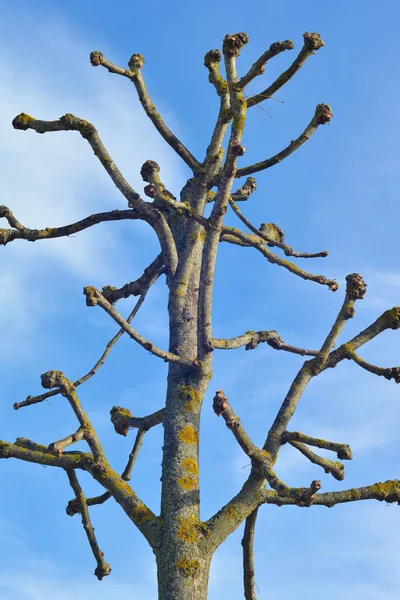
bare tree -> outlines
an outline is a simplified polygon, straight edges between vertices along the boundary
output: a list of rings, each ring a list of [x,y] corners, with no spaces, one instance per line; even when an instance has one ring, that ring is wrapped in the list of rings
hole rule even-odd
[[[250,331],[228,339],[215,339],[212,326],[213,282],[217,253],[221,242],[251,248],[297,277],[337,290],[337,282],[301,269],[287,258],[324,258],[328,252],[299,253],[285,242],[283,230],[271,222],[257,228],[243,214],[237,203],[247,201],[257,186],[252,175],[276,165],[302,146],[320,126],[332,120],[331,107],[320,103],[305,130],[282,151],[255,164],[238,167],[237,162],[245,153],[242,140],[247,110],[271,97],[296,74],[308,58],[325,44],[317,33],[304,33],[304,45],[288,69],[261,92],[247,98],[245,87],[264,72],[266,63],[276,55],[294,48],[290,40],[273,43],[240,80],[236,72],[236,59],[249,38],[244,32],[224,37],[223,52],[212,50],[204,56],[210,80],[220,100],[218,117],[204,159],[199,161],[167,126],[150,99],[142,74],[143,56],[134,53],[127,69],[116,66],[97,51],[89,56],[92,63],[133,82],[144,110],[162,137],[194,173],[185,184],[178,199],[163,185],[158,164],[149,159],[141,168],[146,201],[129,184],[105,148],[94,125],[69,113],[55,121],[41,121],[22,112],[13,121],[14,128],[42,133],[74,130],[81,134],[127,201],[128,209],[94,214],[77,222],[58,228],[30,229],[20,223],[9,208],[0,206],[0,216],[8,221],[9,228],[0,229],[0,243],[5,246],[16,239],[34,241],[66,236],[110,220],[145,220],[156,233],[161,251],[139,278],[119,288],[108,285],[99,290],[89,285],[84,290],[88,307],[100,306],[120,327],[93,368],[73,383],[61,371],[50,371],[41,376],[44,393],[14,404],[15,410],[33,405],[59,393],[68,401],[78,421],[77,430],[47,446],[21,437],[13,443],[0,441],[0,458],[11,458],[64,469],[75,497],[67,505],[67,515],[79,514],[97,565],[95,573],[99,580],[110,573],[91,525],[89,507],[114,499],[147,540],[156,557],[160,600],[206,599],[209,567],[215,549],[245,520],[243,541],[244,593],[246,600],[255,599],[254,582],[253,541],[257,512],[263,504],[331,507],[337,504],[370,499],[400,503],[400,482],[396,480],[340,491],[320,492],[321,482],[313,481],[301,488],[288,487],[273,470],[282,446],[288,443],[338,481],[345,477],[342,461],[353,458],[348,444],[328,441],[290,430],[290,420],[310,380],[347,358],[369,372],[400,382],[400,367],[384,368],[365,362],[356,351],[385,330],[400,328],[400,306],[385,311],[374,323],[334,350],[338,335],[355,312],[355,302],[363,298],[367,287],[359,274],[349,274],[342,307],[320,348],[312,350],[284,343],[276,331]],[[216,416],[221,416],[251,463],[251,471],[240,492],[207,521],[200,521],[199,478],[199,422],[203,399],[212,376],[213,351],[241,348],[252,350],[263,342],[275,349],[308,357],[296,375],[261,448],[254,445],[222,389],[216,391],[213,406]],[[108,462],[101,443],[77,395],[77,388],[96,373],[117,341],[125,333],[146,350],[169,363],[166,401],[157,412],[141,417],[133,416],[128,408],[113,406],[110,417],[117,433],[126,436],[131,428],[138,431],[123,474],[116,473]],[[161,510],[157,517],[140,499],[128,482],[146,430],[158,426],[164,427]],[[168,289],[169,350],[159,348],[133,328],[131,324],[153,283],[163,275]],[[78,479],[80,471],[87,471],[105,490],[101,496],[86,498]],[[114,306],[121,298],[139,297],[128,319],[124,319]],[[225,226],[224,217],[231,208],[248,231]],[[72,444],[83,439],[89,447],[87,452],[67,450]],[[318,448],[336,453],[338,461],[320,457]],[[246,181],[236,189],[234,180],[246,176]],[[219,70],[222,56],[225,64],[225,78]],[[221,147],[229,135],[226,153]],[[286,259],[273,250],[282,251]]]

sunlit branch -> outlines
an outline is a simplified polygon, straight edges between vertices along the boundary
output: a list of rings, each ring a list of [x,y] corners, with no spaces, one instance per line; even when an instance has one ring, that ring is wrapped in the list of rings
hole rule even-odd
[[[264,468],[264,466],[268,464],[268,456],[259,448],[253,443],[244,429],[239,419],[232,409],[226,396],[223,390],[218,390],[214,396],[213,405],[213,409],[217,416],[222,416],[225,421],[227,428],[231,430],[234,436],[242,449],[255,465]]]
[[[228,227],[224,227],[221,234],[220,241],[246,247],[252,247],[256,249],[267,258],[270,263],[279,265],[303,279],[313,281],[322,285],[328,286],[331,291],[336,291],[338,288],[337,281],[328,279],[322,275],[316,275],[305,271],[301,269],[294,264],[276,255],[265,246],[264,241],[258,236],[244,233],[237,229]]]
[[[242,77],[239,82],[240,87],[243,88],[246,86],[256,77],[263,74],[265,71],[265,66],[268,61],[280,53],[286,50],[291,50],[295,47],[291,40],[286,40],[282,42],[276,42],[272,43],[269,49],[260,56],[258,60],[254,63],[250,69],[247,74]]]
[[[83,138],[87,139],[97,157],[116,186],[128,201],[128,206],[136,210],[138,218],[144,220],[152,226],[158,237],[163,253],[167,274],[174,274],[177,263],[177,254],[174,240],[170,229],[162,214],[152,206],[141,199],[138,193],[130,186],[117,167],[103,144],[94,125],[71,114],[67,114],[55,121],[45,121],[37,120],[22,112],[13,121],[14,128],[24,130],[31,129],[39,133],[74,130],[79,132]]]
[[[326,104],[319,104],[316,108],[314,116],[306,128],[300,136],[291,142],[284,150],[265,160],[243,168],[238,169],[236,175],[237,178],[255,173],[269,168],[279,163],[290,155],[299,148],[307,141],[309,140],[313,133],[317,130],[320,125],[328,123],[332,117],[332,113],[330,107]]]
[[[130,452],[127,464],[121,476],[124,481],[130,481],[132,471],[142,444],[144,435],[147,430],[140,428],[137,433],[132,451]],[[111,493],[108,491],[100,495],[86,499],[87,506],[99,505],[104,503],[111,497]],[[80,508],[75,498],[67,503],[66,511],[69,516],[73,516],[80,512]]]
[[[302,66],[307,59],[324,45],[324,43],[319,34],[306,32],[303,37],[304,39],[304,44],[299,54],[289,68],[285,71],[267,88],[264,91],[253,96],[247,100],[247,106],[249,108],[271,97],[284,85],[289,81]]]
[[[74,470],[67,470],[66,472],[71,486],[74,491],[77,505],[82,518],[82,523],[95,559],[97,563],[97,566],[94,573],[99,580],[102,580],[104,576],[110,575],[111,569],[110,565],[104,561],[104,554],[100,549],[91,522],[86,499]]]
[[[292,247],[284,243],[284,236],[283,232],[280,240],[277,235],[273,236],[266,233],[266,229],[271,229],[273,224],[262,224],[265,225],[269,225],[269,228],[263,227],[263,226],[259,229],[252,224],[243,214],[233,200],[234,195],[232,195],[230,205],[238,217],[246,226],[253,233],[262,239],[270,246],[276,246],[282,249],[286,256],[292,256],[295,258],[315,258],[328,256],[328,252],[324,250],[317,253],[303,253],[295,251]]]
[[[23,239],[32,242],[43,239],[50,239],[69,236],[91,227],[96,224],[109,221],[134,220],[140,218],[137,211],[133,209],[123,210],[115,210],[108,212],[94,214],[73,224],[60,227],[48,227],[44,229],[29,229],[18,222],[9,208],[5,206],[0,206],[0,218],[5,217],[13,229],[0,229],[0,245],[4,245],[16,239]]]
[[[120,288],[109,286],[102,287],[102,295],[112,304],[123,298],[125,299],[131,296],[139,296],[149,289],[149,282],[154,283],[162,273],[164,268],[163,257],[160,253],[155,260],[145,269],[143,274],[136,280],[126,284]]]
[[[379,376],[382,376],[389,380],[392,379],[397,383],[400,383],[400,367],[398,366],[386,368],[380,367],[372,364],[364,360],[355,353],[350,350],[348,352],[348,357],[352,359],[358,365],[369,372]]]
[[[261,343],[266,343],[274,349],[287,351],[304,356],[316,356],[319,352],[315,350],[309,350],[297,347],[284,343],[277,332],[273,330],[268,331],[261,331],[257,332],[253,331],[249,331],[241,335],[234,338],[222,339],[213,338],[212,343],[212,347],[215,349],[236,349],[245,346],[246,351],[256,348]]]
[[[95,51],[90,54],[91,65],[96,66],[100,65],[104,67],[110,72],[124,76],[131,80],[135,86],[140,101],[145,112],[150,119],[157,130],[163,138],[194,172],[200,164],[190,152],[171,131],[167,126],[158,112],[151,99],[146,88],[141,72],[144,62],[144,57],[139,54],[133,54],[129,61],[129,69],[124,69],[115,65],[106,59],[101,52]]]
[[[225,161],[221,173],[221,179],[209,220],[209,226],[206,232],[202,256],[200,279],[198,325],[199,347],[201,360],[210,350],[210,343],[212,336],[212,309],[213,279],[221,229],[232,190],[235,174],[237,157],[244,155],[245,149],[241,143],[246,115],[246,103],[243,96],[236,87],[238,81],[236,69],[236,59],[241,49],[248,41],[248,36],[244,33],[224,36],[223,51],[232,115],[232,124],[228,148]]]
[[[336,350],[332,351],[326,363],[324,368],[333,368],[342,360],[349,357],[349,353],[356,351],[360,347],[371,340],[384,331],[388,329],[396,330],[400,328],[400,307],[396,306],[391,309],[384,312],[377,320],[346,343],[339,346]]]
[[[114,426],[116,433],[125,436],[128,434],[129,429],[137,428],[146,431],[162,423],[165,415],[165,410],[161,409],[151,414],[144,417],[134,417],[127,408],[123,408],[115,405],[110,412],[111,416],[111,420]]]
[[[125,328],[121,328],[107,344],[103,353],[91,370],[73,383],[75,388],[89,380],[92,376],[96,374],[98,370],[105,362],[112,348],[125,332]],[[60,389],[53,389],[43,394],[35,396],[29,396],[23,401],[18,403],[14,403],[13,407],[15,410],[41,402],[60,393]],[[133,320],[144,301],[148,291],[151,286],[156,280],[161,273],[156,271],[152,279],[148,279],[146,284],[135,306],[126,320],[129,325]]]
[[[188,360],[175,354],[161,350],[152,343],[144,338],[135,330],[127,322],[115,309],[97,289],[91,286],[84,287],[84,293],[86,297],[86,302],[88,306],[93,306],[100,305],[113,319],[116,322],[120,325],[128,335],[140,345],[151,353],[167,362],[172,362],[183,365],[190,366],[196,366],[196,361]]]
[[[90,453],[84,452],[77,452],[71,451],[62,453],[61,456],[51,452],[48,447],[25,438],[18,438],[14,444],[0,440],[0,458],[15,458],[27,462],[66,469],[80,469],[89,471],[93,465],[93,457]]]
[[[211,84],[216,88],[217,94],[221,97],[225,95],[228,90],[228,86],[226,81],[220,73],[220,62],[222,58],[222,54],[218,49],[214,49],[207,52],[204,58],[204,64],[207,68],[209,72],[209,80]]]
[[[400,480],[389,480],[385,482],[379,482],[371,485],[339,491],[319,493],[314,496],[313,504],[328,507],[332,507],[337,504],[365,500],[376,500],[391,503],[397,502],[400,505]],[[265,490],[262,502],[278,505],[277,506],[298,504],[294,498],[290,497],[281,496],[275,492]]]
[[[348,320],[355,315],[354,305],[356,301],[363,298],[366,292],[366,285],[361,275],[354,273],[346,276],[346,294],[342,306],[336,319],[317,356],[313,362],[313,368],[322,369],[328,359],[330,353],[333,348],[340,333]]]
[[[49,444],[48,449],[53,452],[60,456],[64,451],[68,447],[79,441],[83,440],[85,437],[85,429],[81,426],[76,432],[60,440],[53,442]]]
[[[352,460],[352,452],[349,445],[341,443],[333,442],[309,436],[299,432],[292,432],[286,431],[283,436],[282,442],[298,442],[323,449],[331,451],[336,453],[338,458],[342,460]]]
[[[61,394],[66,397],[80,425],[80,429],[84,432],[82,438],[86,440],[93,454],[96,463],[100,464],[106,462],[104,451],[94,430],[87,415],[83,409],[79,399],[76,393],[76,390],[72,382],[67,379],[62,372],[53,370],[41,375],[42,385],[45,389],[59,388]],[[62,446],[65,440],[53,443],[54,450],[58,453],[62,452]],[[54,443],[56,446],[54,449]]]
[[[344,480],[344,465],[340,462],[334,462],[328,459],[323,458],[319,456],[313,452],[305,445],[299,442],[295,441],[290,441],[289,443],[300,452],[314,464],[321,466],[324,469],[325,473],[330,473],[335,479],[340,480]]]
[[[254,560],[254,533],[258,509],[257,507],[246,519],[243,537],[241,542],[243,549],[243,563],[244,585],[244,594],[246,600],[257,600],[255,593],[255,586],[254,577],[255,573]]]

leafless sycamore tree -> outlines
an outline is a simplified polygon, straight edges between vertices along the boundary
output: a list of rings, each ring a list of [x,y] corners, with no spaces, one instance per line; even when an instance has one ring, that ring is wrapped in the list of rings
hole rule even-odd
[[[290,421],[308,383],[320,373],[346,359],[379,376],[400,381],[400,368],[377,367],[362,360],[356,350],[385,330],[400,328],[400,306],[385,311],[374,323],[334,350],[337,337],[354,312],[355,301],[363,298],[367,287],[359,274],[348,275],[343,304],[320,349],[310,350],[284,343],[276,331],[250,331],[230,339],[215,339],[212,326],[213,277],[220,242],[251,248],[294,275],[337,291],[337,282],[298,268],[290,259],[328,256],[325,251],[312,254],[296,251],[284,241],[283,230],[269,222],[257,229],[243,214],[237,203],[248,200],[257,187],[252,175],[276,165],[304,144],[318,128],[332,118],[330,106],[319,103],[311,120],[299,137],[276,155],[252,165],[237,167],[237,161],[246,153],[241,141],[248,109],[269,98],[295,75],[306,61],[325,44],[317,33],[304,33],[304,45],[288,69],[264,90],[247,98],[245,87],[264,72],[266,63],[275,56],[294,47],[290,40],[273,43],[240,80],[235,63],[248,38],[244,32],[224,37],[222,53],[214,49],[205,55],[205,65],[221,106],[204,160],[198,160],[169,129],[151,101],[142,76],[143,56],[134,53],[126,70],[110,62],[98,51],[91,53],[90,62],[133,82],[145,112],[160,134],[193,172],[177,198],[163,186],[159,165],[149,159],[141,168],[146,201],[130,186],[105,148],[94,125],[69,113],[55,121],[41,121],[22,112],[13,121],[14,128],[42,133],[71,130],[79,131],[127,202],[127,209],[95,214],[75,223],[56,228],[30,229],[20,223],[9,208],[0,206],[0,216],[8,221],[9,228],[0,229],[0,243],[5,246],[17,238],[32,241],[68,236],[105,221],[142,219],[156,231],[161,251],[139,278],[119,288],[108,285],[99,290],[89,286],[84,289],[87,306],[100,306],[120,327],[93,369],[73,383],[61,371],[50,371],[41,376],[44,393],[14,404],[15,410],[33,405],[59,393],[67,399],[78,421],[77,430],[47,446],[21,437],[13,443],[0,441],[0,458],[11,458],[64,469],[75,497],[67,505],[67,515],[79,514],[97,565],[95,573],[99,580],[110,573],[91,526],[89,507],[114,499],[149,542],[157,561],[160,600],[206,599],[209,567],[215,549],[245,520],[243,541],[244,593],[246,600],[254,599],[253,536],[258,509],[264,504],[331,507],[339,503],[373,499],[400,503],[400,481],[395,480],[342,491],[320,492],[320,481],[313,481],[303,488],[288,487],[273,470],[282,446],[288,443],[337,480],[345,478],[342,461],[353,458],[348,444],[318,439],[290,429]],[[238,348],[252,349],[265,342],[272,348],[308,357],[295,377],[261,448],[252,442],[221,388],[215,394],[213,407],[217,416],[221,416],[251,463],[251,472],[239,493],[204,523],[200,518],[198,451],[200,410],[211,377],[213,352]],[[101,443],[77,395],[77,388],[95,374],[116,342],[125,333],[146,350],[168,363],[168,382],[165,403],[157,412],[141,417],[133,416],[128,408],[112,407],[111,420],[117,433],[126,436],[131,428],[138,431],[123,474],[116,473],[108,462]],[[128,483],[145,432],[158,425],[164,427],[161,509],[157,516],[141,500]],[[169,350],[158,348],[130,325],[153,283],[163,275],[168,288]],[[79,471],[86,471],[105,488],[103,495],[87,498],[79,482]],[[120,298],[139,297],[126,321],[115,307]],[[231,209],[248,231],[224,226],[224,216]],[[67,450],[78,440],[86,440],[88,452]],[[338,461],[320,457],[317,449],[329,450],[337,454]],[[247,176],[245,183],[235,189],[235,180]],[[224,58],[225,76],[220,73],[220,58]],[[208,202],[212,207],[209,218],[204,215]],[[227,134],[226,153],[222,147]]]

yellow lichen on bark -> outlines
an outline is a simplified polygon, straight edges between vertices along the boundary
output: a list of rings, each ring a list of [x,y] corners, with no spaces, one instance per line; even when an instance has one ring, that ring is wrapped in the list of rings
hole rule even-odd
[[[192,490],[196,488],[198,483],[198,479],[194,477],[187,475],[183,477],[178,479],[178,483],[183,489],[188,490]]]
[[[190,444],[198,444],[198,434],[191,425],[185,425],[187,426],[178,433],[178,437],[184,442]]]
[[[199,472],[199,468],[198,464],[196,460],[192,458],[184,458],[182,462],[182,467],[188,472],[196,476],[197,476]]]
[[[195,560],[189,560],[182,557],[177,563],[177,567],[181,570],[186,577],[191,577],[196,578],[199,574],[201,565],[199,561]]]

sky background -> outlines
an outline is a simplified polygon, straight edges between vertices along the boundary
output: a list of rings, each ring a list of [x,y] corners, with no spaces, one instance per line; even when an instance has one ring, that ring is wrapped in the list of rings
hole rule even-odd
[[[196,156],[203,157],[216,115],[217,99],[202,62],[206,51],[221,46],[223,35],[244,30],[251,37],[238,62],[241,75],[272,42],[291,38],[299,51],[304,31],[319,31],[326,44],[276,96],[282,103],[270,101],[262,105],[271,115],[255,108],[250,111],[244,141],[247,151],[243,165],[274,155],[302,132],[320,101],[331,105],[335,119],[319,129],[308,143],[281,164],[257,176],[258,190],[242,209],[254,223],[275,222],[285,230],[287,242],[300,251],[329,250],[329,258],[297,262],[310,271],[336,278],[342,286],[336,294],[271,265],[252,250],[221,244],[215,287],[214,336],[231,337],[250,329],[276,329],[286,342],[309,348],[321,346],[343,300],[345,274],[360,271],[369,287],[340,339],[347,340],[400,300],[398,169],[399,94],[397,37],[400,8],[397,1],[339,0],[334,3],[283,1],[162,2],[44,1],[0,0],[2,49],[0,61],[0,156],[3,203],[28,227],[65,225],[95,212],[126,207],[86,142],[73,132],[44,135],[12,130],[11,119],[22,111],[49,121],[69,112],[93,122],[118,166],[136,189],[143,190],[139,169],[147,158],[158,161],[165,184],[176,196],[190,173],[159,136],[144,115],[129,81],[90,66],[89,53],[96,50],[123,67],[137,51],[145,56],[144,75],[151,95],[165,120]],[[157,240],[145,223],[114,223],[100,225],[70,238],[32,243],[16,241],[0,250],[0,408],[1,438],[12,441],[20,435],[47,444],[68,434],[76,428],[72,412],[62,397],[15,412],[12,404],[40,391],[40,373],[59,368],[73,381],[90,369],[117,328],[103,310],[85,307],[82,286],[122,285],[138,276],[158,252]],[[72,494],[63,471],[11,461],[1,461],[0,514],[0,600],[155,599],[155,566],[151,550],[119,508],[111,501],[90,511],[99,541],[113,572],[100,583],[93,576],[95,564],[78,517],[66,517],[65,507]],[[260,598],[393,600],[399,597],[400,507],[373,501],[327,508],[261,507],[256,530],[256,581]],[[345,482],[336,482],[293,449],[284,447],[276,471],[290,485],[307,486],[313,478],[321,479],[324,491],[351,487],[399,477],[400,387],[346,362],[310,382],[290,429],[350,444],[355,458],[346,464]],[[204,405],[201,436],[202,518],[206,519],[239,490],[249,471],[248,460],[211,406],[214,391],[222,387],[255,443],[261,444],[291,382],[302,363],[302,358],[263,348],[215,353],[214,375]],[[163,406],[166,365],[123,336],[98,374],[78,392],[115,468],[122,469],[134,439],[116,436],[108,417],[112,405],[126,406],[139,417]],[[242,598],[240,529],[216,552],[210,576],[210,600]],[[155,512],[159,509],[161,445],[161,427],[148,431],[132,477],[132,486]],[[161,347],[167,348],[166,286],[161,279],[152,289],[135,322],[138,331]],[[361,350],[361,356],[384,367],[400,364],[399,334],[390,330]],[[253,83],[251,91],[262,90],[290,64],[295,54],[285,52],[270,63],[264,75]],[[98,493],[97,485],[84,475],[80,476],[87,495]],[[125,316],[130,311],[131,301],[117,305]]]

